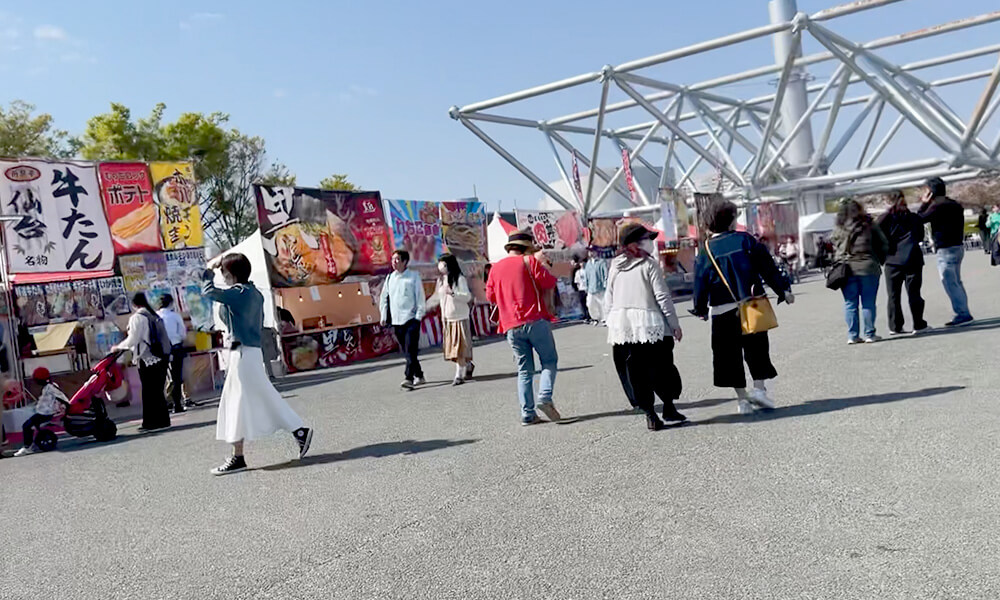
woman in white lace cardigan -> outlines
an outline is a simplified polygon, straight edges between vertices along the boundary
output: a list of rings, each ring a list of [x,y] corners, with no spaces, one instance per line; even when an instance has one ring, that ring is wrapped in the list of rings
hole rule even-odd
[[[674,342],[683,339],[677,315],[661,267],[652,255],[652,241],[657,235],[639,224],[631,223],[624,226],[618,234],[624,251],[613,260],[608,278],[605,300],[605,311],[609,342],[613,347],[613,359],[626,396],[632,406],[646,414],[648,429],[655,431],[665,428],[664,421],[684,423],[687,418],[676,410],[673,402],[680,396],[682,386],[681,377],[674,364],[673,355]],[[663,400],[663,422],[654,412],[654,394]]]

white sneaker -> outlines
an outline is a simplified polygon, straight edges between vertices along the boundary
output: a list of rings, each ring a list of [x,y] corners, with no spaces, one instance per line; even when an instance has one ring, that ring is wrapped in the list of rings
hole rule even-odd
[[[775,405],[773,400],[769,398],[765,389],[753,388],[748,393],[748,399],[751,403],[763,408],[770,409],[774,409]]]
[[[416,377],[414,381],[414,385],[418,386],[420,385],[424,385],[426,382],[425,378],[421,377]]]
[[[36,451],[30,447],[23,447],[17,451],[13,456],[18,457],[29,455],[34,453]]]
[[[738,413],[741,415],[745,415],[752,414],[754,411],[753,405],[748,401],[741,398],[738,403]]]
[[[875,335],[874,336],[868,337],[864,339],[864,343],[867,344],[873,344],[878,342],[882,340],[881,336]]]

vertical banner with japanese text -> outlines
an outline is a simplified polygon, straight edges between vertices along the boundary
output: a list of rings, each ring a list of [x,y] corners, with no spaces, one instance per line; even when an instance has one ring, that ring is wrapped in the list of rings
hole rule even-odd
[[[199,247],[203,246],[203,233],[197,191],[191,163],[171,162],[151,162],[149,168],[153,182],[154,196],[159,208],[164,250],[170,250]]]
[[[392,225],[395,249],[404,249],[410,254],[411,262],[416,265],[434,264],[442,251],[441,221],[438,203],[403,200],[387,200],[390,221]]]
[[[98,167],[102,196],[116,255],[161,250],[163,246],[160,226],[159,209],[153,198],[153,189],[146,163],[101,163]]]
[[[104,214],[96,171],[93,164],[80,162],[0,161],[0,212],[7,216],[19,216],[22,220],[5,224],[5,243],[10,273],[35,273],[89,271],[108,271],[114,266],[114,254],[111,237]]]

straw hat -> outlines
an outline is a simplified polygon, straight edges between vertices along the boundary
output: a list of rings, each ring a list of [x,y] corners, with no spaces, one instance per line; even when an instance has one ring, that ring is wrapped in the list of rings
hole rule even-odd
[[[507,252],[513,247],[523,248],[525,251],[530,252],[536,250],[533,237],[531,233],[525,230],[517,230],[509,234],[507,244],[503,247]]]

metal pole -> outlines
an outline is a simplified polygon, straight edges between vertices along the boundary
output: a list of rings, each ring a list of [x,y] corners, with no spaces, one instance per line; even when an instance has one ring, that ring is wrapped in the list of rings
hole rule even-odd
[[[579,160],[586,168],[595,170],[597,176],[607,183],[611,179],[601,170],[595,168],[585,156],[581,153],[569,142],[556,131],[549,131],[550,134],[555,142],[570,152],[576,152]],[[630,196],[619,187],[616,187],[615,190],[623,199],[630,200]],[[591,214],[596,209],[595,205],[587,214]]]
[[[607,103],[611,74],[610,68],[606,67],[602,72],[602,92],[594,139],[591,163],[593,166],[588,173],[588,186],[586,192],[584,204],[584,214],[590,214],[591,201],[593,194],[593,186],[595,174],[595,170],[598,164],[599,151],[604,119],[604,109]]]
[[[876,115],[872,126],[867,137],[861,152],[855,169],[861,169],[863,165],[865,157],[869,149],[880,123],[881,117],[884,111],[885,104],[884,100],[878,104]]]
[[[884,106],[885,100],[881,98],[873,98],[863,109],[844,133],[839,141],[827,157],[829,164],[835,162],[850,140],[861,126],[875,106]],[[815,172],[815,167],[811,174]]]
[[[884,138],[876,148],[871,157],[864,166],[864,168],[870,168],[880,156],[890,142],[898,131],[906,119],[905,115],[900,115],[891,127]]]
[[[966,135],[962,142],[962,150],[963,152],[977,135],[984,116],[1000,81],[1000,60],[999,58],[992,72],[981,97],[977,104],[966,130]]]
[[[794,64],[795,60],[802,57],[801,36],[786,30],[772,35],[772,40],[776,65],[785,65],[789,60],[793,61],[788,76],[788,80],[780,110],[782,127],[786,138],[792,138],[785,156],[791,167],[807,165],[814,152],[811,124],[807,119],[797,134],[792,133],[792,126],[798,123],[807,110],[808,102],[807,84],[808,78],[805,68]],[[771,0],[768,6],[772,23],[787,22],[795,20],[797,10],[796,0]],[[831,15],[839,14],[832,9],[827,13]]]
[[[581,211],[583,210],[582,199],[578,197],[577,193],[569,175],[566,170],[561,158],[549,132],[543,130],[544,135],[553,154],[553,156],[564,183],[566,184],[567,188],[580,205],[579,207]]]
[[[458,120],[467,128],[489,146],[503,158],[554,200],[568,210],[574,210],[572,205],[535,174],[484,132],[466,118],[458,115]]]
[[[779,116],[782,110],[785,94],[792,76],[795,54],[787,54],[775,97],[762,137],[761,148],[763,154],[768,146],[771,137],[776,127]],[[759,178],[763,165],[763,160],[758,160],[755,165],[754,174],[752,178],[754,185],[759,185]],[[800,31],[793,34],[794,39],[789,46],[793,47],[800,42],[801,33]],[[797,122],[802,115],[797,115],[791,122]]]
[[[812,165],[807,176],[811,176],[815,174],[821,165],[834,126],[839,115],[840,108],[847,90],[847,81],[851,75],[845,71],[841,77],[841,82],[826,124],[817,147],[812,156]]]

